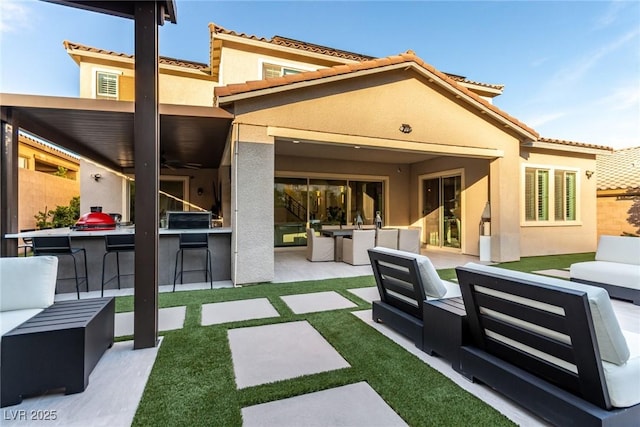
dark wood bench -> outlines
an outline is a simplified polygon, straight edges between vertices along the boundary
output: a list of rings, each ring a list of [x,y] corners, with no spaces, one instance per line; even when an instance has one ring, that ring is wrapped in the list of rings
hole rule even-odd
[[[602,289],[589,290],[569,282],[496,268],[474,265],[456,268],[464,300],[471,342],[461,348],[461,368],[466,376],[489,386],[553,424],[565,426],[636,426],[640,417],[640,404],[623,408],[613,407],[605,376],[594,323],[606,330],[608,341],[605,351],[624,339],[606,294]],[[589,297],[598,309],[597,318],[592,315]]]
[[[64,388],[66,394],[83,392],[88,384],[90,374],[106,350],[112,346],[114,338],[114,320],[115,302],[113,298],[92,299],[58,302],[49,307],[2,336],[1,355],[1,407],[18,404],[22,401],[23,396],[38,394],[55,389]]]

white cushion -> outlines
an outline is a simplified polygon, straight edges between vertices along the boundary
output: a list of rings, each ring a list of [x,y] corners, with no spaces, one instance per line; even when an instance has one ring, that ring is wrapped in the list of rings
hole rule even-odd
[[[398,250],[380,247],[374,247],[376,251],[393,255],[402,255],[416,260],[418,265],[418,272],[421,278],[426,296],[436,298],[442,298],[446,295],[448,290],[440,278],[428,257],[414,253]]]
[[[623,263],[627,264],[640,265],[640,238],[635,237],[611,236],[604,235],[600,237],[597,250],[595,257],[596,261],[605,261]]]
[[[22,310],[18,310],[4,311],[0,313],[0,335],[3,335],[31,318],[43,310],[44,309],[24,309]]]
[[[57,275],[58,258],[53,256],[40,256],[36,257],[16,257],[0,258],[0,312],[27,309],[43,309],[53,304],[54,300]]]
[[[614,407],[629,407],[640,403],[640,388],[637,383],[640,379],[640,334],[623,331],[625,338],[630,350],[630,356],[626,363],[621,365],[617,365],[603,361],[603,370],[611,402]]]
[[[585,291],[588,298],[596,336],[602,360],[619,365],[624,364],[629,358],[630,352],[617,320],[607,292],[602,288],[549,277],[472,263],[468,263],[464,267],[480,272],[487,272],[515,279],[524,280],[569,289]]]
[[[622,263],[605,261],[591,261],[571,264],[569,277],[577,279],[586,280],[592,282],[609,284],[617,286],[640,290],[640,265]]]

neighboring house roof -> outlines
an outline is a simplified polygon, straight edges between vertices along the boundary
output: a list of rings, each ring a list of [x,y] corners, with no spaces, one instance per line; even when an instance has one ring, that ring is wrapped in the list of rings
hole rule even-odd
[[[596,168],[597,190],[615,190],[640,189],[640,145],[639,147],[627,148],[614,151],[611,155],[596,156]]]
[[[537,142],[551,144],[569,146],[595,150],[599,151],[602,150],[611,152],[613,148],[606,146],[572,141],[540,137]]]
[[[312,82],[322,83],[324,79],[329,79],[337,76],[355,74],[362,71],[380,69],[401,64],[415,64],[459,93],[471,98],[485,109],[493,112],[535,138],[540,137],[536,131],[500,109],[465,87],[448,75],[437,70],[410,51],[398,55],[374,59],[357,63],[344,64],[296,74],[291,74],[280,77],[223,86],[214,88],[214,94],[217,99],[244,94],[248,97],[261,95],[278,88],[284,90],[296,88],[296,84]]]
[[[342,50],[315,44],[276,35],[271,38],[266,38],[233,31],[210,22],[209,26],[211,34],[222,34],[271,44],[324,55],[351,61],[361,62],[375,60],[377,57]],[[504,85],[484,83],[470,80],[463,76],[447,73],[443,73],[457,81],[500,91],[504,90]]]
[[[132,60],[134,59],[134,55],[127,54],[103,49],[88,46],[66,40],[62,43],[71,56],[73,51],[82,51],[119,57]],[[209,69],[208,64],[198,62],[172,58],[163,56],[159,56],[159,63],[162,64],[176,66],[198,70],[200,70],[208,73]]]

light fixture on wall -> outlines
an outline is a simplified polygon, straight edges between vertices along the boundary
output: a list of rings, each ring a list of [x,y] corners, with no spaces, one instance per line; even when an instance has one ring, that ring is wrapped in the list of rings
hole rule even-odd
[[[401,124],[400,128],[399,129],[402,133],[406,133],[407,134],[412,132],[412,127],[408,124]]]
[[[202,187],[198,187],[200,188],[197,188],[197,194],[198,196],[202,196],[204,192],[204,189]]]
[[[589,179],[593,176],[595,172],[591,170],[586,170],[585,173],[586,177]]]
[[[98,182],[103,178],[101,174],[97,173],[95,174],[91,174],[90,177],[94,179],[97,183]]]

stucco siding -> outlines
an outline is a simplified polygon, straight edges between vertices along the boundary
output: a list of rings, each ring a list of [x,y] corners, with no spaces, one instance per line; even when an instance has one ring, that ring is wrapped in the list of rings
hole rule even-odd
[[[18,197],[19,211],[18,226],[19,230],[36,228],[36,219],[33,217],[40,212],[45,212],[50,210],[54,210],[58,206],[68,206],[71,199],[80,195],[80,182],[78,181],[43,173],[25,169],[19,169],[18,180]]]
[[[520,186],[521,199],[519,213],[519,220],[521,224],[521,248],[522,256],[531,256],[588,252],[595,251],[597,246],[597,222],[596,181],[595,177],[588,179],[585,175],[585,170],[595,170],[595,157],[590,155],[572,154],[558,155],[558,153],[535,149],[523,150],[522,158],[518,181]],[[547,167],[551,170],[567,170],[576,172],[577,182],[577,220],[565,222],[550,220],[548,224],[524,221],[524,200],[523,175],[525,167],[543,168]]]
[[[232,178],[232,207],[235,211],[232,221],[232,279],[235,284],[242,284],[273,281],[274,273],[274,254],[273,250],[274,240],[274,209],[273,194],[274,172],[274,144],[256,143],[242,141],[236,143],[235,148],[236,152],[234,174]]]

